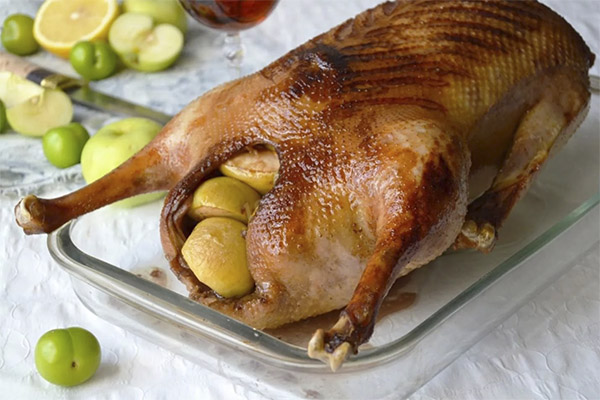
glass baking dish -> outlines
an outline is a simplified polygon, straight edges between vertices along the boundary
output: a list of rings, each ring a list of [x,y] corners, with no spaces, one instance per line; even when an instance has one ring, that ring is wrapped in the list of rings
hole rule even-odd
[[[416,390],[569,268],[576,257],[599,241],[600,186],[598,97],[593,95],[591,113],[574,137],[545,167],[500,232],[500,239],[494,251],[487,255],[470,251],[450,252],[399,281],[392,290],[382,310],[372,339],[335,374],[325,365],[306,356],[306,341],[317,326],[328,328],[336,315],[328,315],[267,332],[256,330],[188,299],[184,288],[170,272],[162,254],[158,235],[159,202],[132,209],[106,207],[63,226],[48,237],[48,247],[54,259],[72,275],[73,288],[84,305],[97,315],[200,364],[253,392],[272,398],[296,396],[304,398],[404,398]]]

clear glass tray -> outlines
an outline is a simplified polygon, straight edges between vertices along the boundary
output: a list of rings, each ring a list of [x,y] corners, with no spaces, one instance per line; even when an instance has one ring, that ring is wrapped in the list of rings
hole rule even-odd
[[[307,357],[305,343],[316,327],[329,327],[333,316],[327,315],[269,332],[258,331],[188,299],[185,289],[169,271],[160,246],[158,230],[160,202],[133,209],[106,207],[62,227],[47,238],[51,255],[72,275],[73,288],[83,303],[97,315],[211,369],[250,390],[272,398],[295,396],[306,398],[404,398],[416,390],[570,267],[573,260],[599,240],[600,186],[598,97],[594,96],[590,115],[569,143],[544,168],[526,196],[516,207],[502,230],[495,250],[487,255],[469,251],[448,253],[397,283],[384,305],[372,339],[335,374],[326,365]]]

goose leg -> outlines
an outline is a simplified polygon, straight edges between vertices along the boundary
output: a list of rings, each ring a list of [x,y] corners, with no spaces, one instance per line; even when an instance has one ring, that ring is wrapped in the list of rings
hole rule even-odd
[[[15,214],[17,222],[27,234],[48,233],[53,231],[68,221],[72,219],[111,203],[139,194],[168,189],[174,182],[175,177],[173,171],[169,170],[160,158],[158,153],[152,145],[148,145],[142,151],[113,171],[96,181],[70,194],[53,199],[41,199],[33,195],[29,195],[22,199],[15,207]]]
[[[357,352],[358,346],[366,342],[371,336],[379,309],[385,296],[396,279],[436,257],[449,247],[458,233],[466,212],[468,156],[460,142],[448,136],[439,139],[447,142],[442,146],[433,141],[426,156],[413,165],[407,165],[405,157],[397,161],[396,174],[381,174],[395,176],[394,186],[385,188],[385,198],[380,199],[384,207],[377,219],[382,223],[378,228],[376,244],[351,298],[334,326],[327,331],[317,330],[309,343],[308,352],[310,357],[323,360],[334,370],[338,369],[349,355]],[[430,130],[428,138],[434,137],[436,130]],[[414,170],[422,171],[419,177],[414,175]]]
[[[551,87],[545,91],[539,101],[525,114],[516,130],[511,148],[490,188],[468,206],[468,213],[460,233],[454,244],[455,249],[474,248],[484,252],[491,251],[497,238],[497,232],[518,200],[524,195],[535,176],[549,157],[562,146],[575,131],[587,113],[589,93],[586,87],[559,76]]]
[[[256,78],[249,78],[244,80],[231,82],[220,86],[208,92],[191,103],[172,119],[150,143],[125,163],[100,179],[81,189],[68,195],[54,199],[40,199],[35,196],[30,195],[21,200],[14,209],[17,222],[27,234],[49,233],[72,219],[119,200],[139,194],[170,189],[200,160],[204,159],[209,155],[224,150],[218,148],[218,144],[237,134],[248,130],[248,118],[253,115],[246,104],[252,103],[247,94],[256,92]],[[242,138],[247,141],[251,138],[247,135]]]
[[[359,345],[367,341],[372,334],[377,313],[386,294],[395,280],[396,272],[407,264],[410,255],[406,251],[411,244],[410,232],[406,232],[399,238],[395,238],[392,230],[388,236],[379,242],[375,253],[371,258],[350,301],[340,316],[336,324],[329,330],[318,329],[310,340],[308,347],[308,355],[312,358],[320,359],[328,364],[333,371],[337,370],[349,355],[356,352]]]

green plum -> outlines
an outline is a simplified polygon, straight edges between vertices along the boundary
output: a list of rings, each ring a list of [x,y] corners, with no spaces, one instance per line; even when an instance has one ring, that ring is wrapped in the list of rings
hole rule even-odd
[[[0,133],[4,132],[6,129],[8,124],[7,123],[6,111],[4,103],[0,99]]]
[[[91,80],[101,80],[113,74],[116,68],[117,62],[117,55],[105,41],[89,42],[91,41],[80,41],[71,49],[69,59],[72,66],[84,79]]]
[[[4,47],[8,52],[22,56],[29,55],[35,52],[39,49],[39,45],[34,38],[33,33],[33,28],[34,20],[29,16],[21,14],[13,14],[5,19],[3,25],[1,40]]]
[[[46,332],[38,341],[35,350],[35,361],[36,367],[41,376],[51,383],[63,386],[72,386],[80,384],[91,378],[97,370],[101,360],[101,349],[98,341],[92,333],[80,327],[71,327],[66,329],[57,329]]]
[[[87,130],[80,124],[74,122],[67,125],[51,129],[44,134],[42,141],[43,151],[47,159],[55,166],[61,168],[67,168],[80,162],[81,155],[83,148],[89,137]]]

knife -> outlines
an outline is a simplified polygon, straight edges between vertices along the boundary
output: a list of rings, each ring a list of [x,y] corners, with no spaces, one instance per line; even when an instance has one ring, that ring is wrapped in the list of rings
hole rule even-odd
[[[107,112],[151,119],[164,125],[172,118],[172,116],[153,110],[147,107],[132,103],[91,89],[85,81],[80,79],[70,77],[35,65],[22,58],[4,52],[0,52],[0,71],[8,71],[25,78],[45,88],[54,89],[61,89],[71,98],[73,102],[83,106]]]

